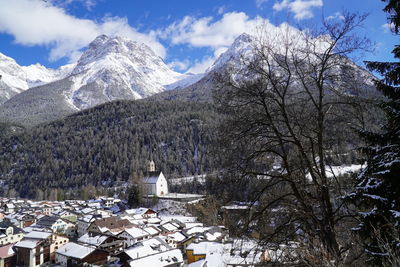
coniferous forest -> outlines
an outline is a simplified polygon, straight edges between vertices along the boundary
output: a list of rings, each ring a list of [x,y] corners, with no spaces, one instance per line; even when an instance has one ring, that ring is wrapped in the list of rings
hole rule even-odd
[[[142,101],[118,101],[102,105],[49,124],[42,125],[29,129],[25,129],[12,126],[3,127],[1,142],[2,150],[0,158],[0,174],[4,185],[1,189],[5,195],[10,189],[12,194],[27,197],[43,197],[53,189],[70,191],[73,197],[81,188],[88,185],[108,187],[120,185],[127,181],[144,176],[148,159],[153,159],[157,164],[157,169],[161,170],[169,177],[178,177],[206,173],[215,170],[216,164],[210,157],[212,138],[220,116],[212,105],[180,102]]]

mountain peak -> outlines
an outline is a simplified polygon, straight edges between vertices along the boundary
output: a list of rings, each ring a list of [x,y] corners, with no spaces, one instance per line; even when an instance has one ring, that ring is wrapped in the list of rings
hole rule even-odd
[[[254,37],[247,33],[242,33],[242,34],[235,38],[234,43],[233,41],[233,46],[236,42],[236,44],[241,43],[249,43],[253,42]]]
[[[110,37],[105,35],[101,35],[91,42],[86,50],[82,55],[72,73],[72,78],[74,81],[74,86],[67,95],[71,102],[76,108],[81,109],[90,107],[96,104],[118,99],[137,99],[145,97],[170,89],[169,85],[187,77],[179,73],[172,71],[165,63],[150,47],[145,44],[134,41],[124,37],[116,36]]]
[[[110,37],[104,35],[100,35],[90,43],[86,51],[82,55],[78,62],[72,74],[76,74],[91,68],[94,62],[98,63],[104,60],[115,63],[122,60],[139,63],[137,64],[144,66],[146,62],[143,60],[150,58],[158,63],[163,60],[153,52],[149,46],[137,42],[120,36]]]
[[[246,33],[243,33],[237,37],[236,38],[233,43],[228,49],[228,50],[221,54],[218,58],[214,63],[207,71],[208,72],[214,71],[221,68],[226,64],[228,63],[233,64],[237,64],[241,63],[239,61],[241,57],[249,51],[252,50],[254,42],[254,37]]]

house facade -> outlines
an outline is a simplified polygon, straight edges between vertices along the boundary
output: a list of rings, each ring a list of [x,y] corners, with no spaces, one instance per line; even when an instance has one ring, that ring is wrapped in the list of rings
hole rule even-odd
[[[21,240],[23,238],[24,234],[22,230],[14,226],[13,224],[6,220],[5,220],[1,222],[0,223],[0,246],[3,246],[8,244],[17,242]]]

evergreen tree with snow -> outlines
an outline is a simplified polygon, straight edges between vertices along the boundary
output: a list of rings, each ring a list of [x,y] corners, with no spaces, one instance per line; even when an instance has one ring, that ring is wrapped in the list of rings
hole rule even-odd
[[[367,165],[359,174],[357,178],[357,186],[352,198],[360,209],[359,213],[360,225],[353,229],[359,233],[370,262],[374,265],[393,266],[400,266],[400,242],[399,238],[400,228],[400,62],[366,62],[368,69],[377,73],[383,78],[376,81],[376,87],[384,95],[384,100],[378,104],[386,116],[386,120],[379,133],[362,132],[361,137],[366,141],[366,145],[363,149],[367,158]],[[400,0],[382,0],[387,3],[384,11],[388,13],[388,18],[393,33],[399,34],[400,20]],[[400,46],[396,45],[392,52],[396,59],[400,59]]]

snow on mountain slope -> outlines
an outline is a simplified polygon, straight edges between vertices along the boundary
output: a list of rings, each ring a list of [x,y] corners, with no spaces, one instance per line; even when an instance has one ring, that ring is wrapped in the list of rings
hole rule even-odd
[[[76,64],[64,66],[57,70],[50,70],[40,65],[33,65],[26,67],[18,67],[16,63],[13,69],[17,70],[21,78],[13,83],[21,86],[25,89],[30,86],[36,86],[22,92],[0,105],[0,120],[13,121],[30,126],[67,115],[77,111],[89,108],[114,100],[131,100],[144,98],[174,88],[186,86],[200,79],[202,75],[180,74],[170,69],[159,56],[154,53],[148,46],[125,38],[101,35],[91,42]],[[57,77],[66,77],[53,82],[45,83]]]
[[[41,85],[62,79],[68,76],[72,71],[76,65],[76,63],[69,64],[62,66],[57,69],[53,69],[47,68],[37,63],[29,66],[22,66],[22,69],[26,72],[27,77],[26,81],[29,87],[29,88]]]
[[[185,85],[190,83],[189,76],[175,72],[168,67],[161,58],[154,53],[149,46],[121,37],[109,37],[105,35],[101,35],[94,40],[88,47],[79,60],[72,72],[74,81],[74,85],[66,95],[71,103],[81,110],[108,101],[119,99],[140,99],[170,89],[180,86],[177,82],[182,80],[186,81]]]
[[[0,72],[2,85],[0,87],[0,104],[6,101],[15,95],[20,93],[30,88],[52,82],[63,78],[70,74],[75,64],[71,64],[63,66],[56,70],[49,69],[39,64],[36,64],[28,66],[21,66],[13,59],[0,53]]]
[[[2,82],[3,82],[11,88],[14,92],[18,93],[29,88],[26,82],[26,74],[21,67],[17,64],[15,60],[0,53],[0,73]]]
[[[254,37],[246,33],[243,33],[236,38],[232,44],[228,49],[228,50],[221,54],[213,64],[212,66],[208,68],[206,72],[218,71],[219,69],[226,66],[226,64],[237,65],[237,66],[241,64],[241,60],[242,56],[247,55],[253,51],[254,45],[254,41],[255,43]]]

